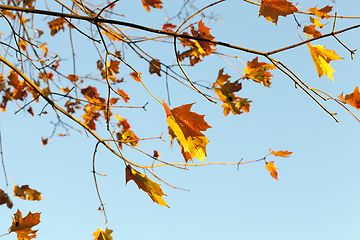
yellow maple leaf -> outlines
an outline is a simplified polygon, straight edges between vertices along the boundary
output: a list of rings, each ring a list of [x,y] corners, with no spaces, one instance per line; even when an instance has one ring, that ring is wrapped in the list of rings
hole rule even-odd
[[[343,92],[342,94],[338,96],[340,100],[350,105],[359,110],[360,108],[360,95],[358,86],[356,86],[353,92],[353,93],[345,95],[345,99],[343,96]]]
[[[278,157],[288,157],[293,153],[290,151],[286,151],[282,150],[278,151],[271,151],[271,149],[269,149],[270,154],[271,154]]]
[[[319,9],[316,7],[308,9],[309,12],[322,19],[325,19],[330,18],[332,17],[327,14],[332,11],[333,6],[331,6],[327,5],[327,6],[320,9]]]
[[[145,175],[135,170],[129,165],[127,165],[126,170],[126,183],[131,180],[132,180],[136,183],[138,187],[147,193],[153,201],[154,202],[158,203],[159,205],[169,207],[163,199],[162,197],[163,195],[167,196],[167,195],[163,193],[162,188],[161,190],[160,185],[154,182]]]
[[[24,218],[22,218],[22,214],[18,209],[17,211],[14,215],[13,220],[13,222],[10,228],[9,227],[9,232],[16,232],[18,240],[29,240],[33,238],[36,238],[36,232],[39,230],[32,230],[31,228],[36,225],[40,223],[40,214],[42,213],[33,213],[29,212],[27,216]]]
[[[206,151],[206,146],[209,141],[200,131],[205,131],[209,128],[211,128],[204,119],[204,115],[200,115],[196,113],[189,111],[194,103],[180,106],[171,110],[164,101],[163,106],[165,110],[167,117],[167,122],[169,126],[169,134],[171,138],[171,144],[173,143],[173,139],[176,138],[181,146],[181,151],[184,157],[186,162],[190,159],[193,160],[194,156],[201,161],[205,161]]]
[[[271,21],[277,25],[278,17],[282,16],[286,17],[288,15],[298,11],[297,9],[292,3],[285,0],[261,0],[261,4],[259,12],[259,16],[264,16],[267,21]]]
[[[278,180],[277,176],[278,174],[276,170],[279,169],[274,165],[274,161],[269,161],[271,162],[266,162],[266,164],[265,168],[269,171],[271,176],[275,179]]]
[[[308,42],[307,45],[309,48],[310,53],[315,65],[319,78],[324,75],[328,76],[332,81],[333,79],[333,72],[335,72],[331,66],[330,66],[329,62],[333,60],[337,60],[342,59],[340,56],[335,53],[335,51],[327,49],[326,50],[324,46],[319,45],[315,45],[311,46]]]
[[[112,230],[111,230],[107,228],[106,227],[105,233],[103,230],[99,229],[93,233],[93,236],[96,238],[93,240],[113,240],[113,238],[110,234],[114,231]]]
[[[256,82],[261,83],[264,85],[262,86],[270,87],[272,74],[266,70],[276,69],[274,68],[276,68],[274,64],[268,64],[264,62],[258,62],[258,56],[251,61],[252,62],[248,61],[247,63],[247,67],[244,68],[245,74],[243,77],[245,79],[251,79],[255,81]]]
[[[20,187],[19,187],[16,185],[14,185],[14,190],[13,188],[14,196],[24,199],[24,200],[27,199],[31,201],[38,201],[42,200],[41,193],[33,189],[29,188],[29,185],[24,185]]]

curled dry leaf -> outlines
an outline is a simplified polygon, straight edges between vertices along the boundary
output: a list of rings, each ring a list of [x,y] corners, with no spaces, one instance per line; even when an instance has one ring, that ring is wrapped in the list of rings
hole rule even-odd
[[[360,109],[360,97],[359,90],[358,86],[356,86],[353,92],[353,93],[345,95],[345,99],[343,96],[343,92],[342,94],[338,96],[340,100],[352,106],[357,109]]]
[[[163,106],[165,110],[167,118],[167,122],[169,127],[169,134],[171,138],[171,144],[173,143],[173,139],[176,138],[181,146],[181,151],[184,157],[186,162],[190,159],[193,160],[194,156],[201,161],[205,161],[206,151],[206,146],[209,141],[201,131],[205,131],[209,128],[211,128],[204,119],[204,115],[200,115],[196,113],[189,111],[194,103],[180,106],[171,110],[165,102],[163,102]]]
[[[271,21],[277,25],[278,17],[282,16],[286,17],[288,15],[298,11],[297,9],[292,3],[285,0],[261,0],[261,4],[259,12],[259,16],[264,16],[267,21]]]
[[[51,31],[51,36],[54,36],[61,28],[64,32],[64,25],[62,24],[66,23],[65,19],[61,17],[56,19],[55,19],[52,21],[48,22],[49,27]]]
[[[272,151],[270,148],[269,151],[272,155],[279,157],[288,157],[294,152],[281,150],[279,151]]]
[[[255,81],[256,82],[261,83],[264,85],[262,86],[270,87],[272,74],[266,70],[268,70],[275,69],[276,68],[273,64],[269,64],[264,62],[258,62],[258,56],[251,61],[252,62],[247,61],[247,67],[244,68],[246,74],[242,77],[245,79],[251,79]]]
[[[0,190],[0,205],[1,205],[6,203],[7,207],[11,209],[13,206],[13,204],[8,195],[1,189]]]
[[[153,59],[153,61],[152,59],[150,63],[149,70],[150,74],[156,73],[159,76],[161,76],[161,72],[160,74],[161,69],[161,65],[159,60],[157,59]]]
[[[320,32],[315,29],[315,25],[311,25],[307,26],[304,26],[303,31],[305,33],[313,37],[314,38],[316,38],[322,36],[321,32]]]
[[[154,202],[158,203],[159,205],[169,207],[163,199],[162,196],[167,196],[167,195],[163,193],[162,188],[161,190],[160,185],[154,182],[145,175],[135,170],[129,165],[127,165],[126,170],[126,183],[131,180],[133,180],[141,190],[145,191],[150,197],[153,201]]]
[[[331,6],[327,5],[327,6],[320,9],[319,9],[316,7],[308,9],[309,12],[322,19],[325,19],[330,18],[332,17],[327,14],[332,11],[333,6]]]
[[[31,201],[38,201],[42,200],[41,193],[33,189],[29,188],[29,185],[24,185],[20,187],[19,187],[16,185],[14,185],[14,190],[13,188],[14,196],[24,199],[24,200],[27,199]]]
[[[157,8],[157,9],[161,9],[164,7],[160,4],[162,4],[162,1],[160,0],[142,0],[143,7],[147,10],[146,11],[150,12],[150,7]]]

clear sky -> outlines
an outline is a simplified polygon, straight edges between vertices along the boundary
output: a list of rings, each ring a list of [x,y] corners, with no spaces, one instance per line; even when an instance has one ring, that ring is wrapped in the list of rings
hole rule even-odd
[[[355,240],[360,239],[359,146],[360,123],[343,108],[331,100],[322,103],[332,112],[337,112],[338,124],[287,77],[278,70],[274,70],[270,89],[251,81],[244,81],[243,88],[237,95],[251,99],[253,103],[248,114],[224,117],[220,103],[212,104],[200,95],[169,78],[170,108],[195,102],[192,111],[205,115],[205,120],[213,127],[204,132],[208,140],[206,162],[235,162],[257,160],[267,155],[268,149],[293,151],[290,158],[279,158],[269,155],[266,160],[273,161],[278,168],[278,181],[272,178],[262,162],[240,165],[215,165],[189,168],[189,171],[168,167],[153,169],[157,175],[173,185],[190,191],[176,190],[161,182],[168,208],[157,205],[131,181],[125,187],[125,164],[103,147],[99,147],[96,159],[96,170],[108,177],[97,177],[108,220],[107,225],[97,209],[100,205],[92,175],[92,161],[96,141],[74,123],[62,116],[62,120],[81,131],[71,130],[69,137],[53,137],[47,146],[41,146],[41,138],[50,136],[57,121],[55,112],[47,105],[47,115],[33,117],[25,111],[13,114],[19,108],[11,103],[0,118],[3,155],[9,183],[7,188],[3,175],[0,175],[0,188],[12,192],[14,181],[19,185],[27,184],[41,192],[44,200],[39,202],[30,202],[12,197],[15,206],[11,210],[2,205],[0,209],[0,235],[6,233],[11,224],[11,216],[19,209],[23,212],[41,212],[41,223],[33,229],[39,229],[37,239],[93,239],[92,233],[101,228],[113,229],[113,239],[178,240],[182,239],[311,240]],[[228,0],[204,11],[205,15],[216,14],[222,19],[216,22],[203,20],[217,40],[260,51],[269,51],[300,42],[307,37],[302,33],[302,27],[310,23],[308,15],[296,14],[297,21],[303,26],[299,29],[292,16],[280,17],[277,26],[259,16],[259,7],[242,1]],[[150,96],[141,85],[129,76],[130,70],[121,63],[119,77],[125,76],[125,82],[117,86],[130,94],[130,106],[141,106],[148,102],[146,109],[121,109],[114,112],[127,119],[138,138],[158,137],[163,133],[164,142],[156,139],[140,142],[138,147],[148,152],[159,151],[161,160],[169,162],[185,162],[177,143],[170,147],[164,108]],[[287,65],[306,83],[335,97],[343,93],[351,93],[360,82],[358,73],[360,61],[356,53],[353,61],[350,53],[332,37],[312,42],[336,51],[343,59],[330,62],[335,71],[333,81],[326,77],[318,77],[312,58],[306,45],[277,54],[272,57]],[[165,18],[174,16],[183,2],[163,0],[166,11],[154,9],[149,13],[144,10],[140,1],[122,0],[115,5],[115,12],[126,15],[113,18],[159,29],[166,22]],[[235,80],[241,77],[239,72],[218,56],[208,56],[195,67],[187,67],[186,71],[192,80],[205,85],[214,83],[221,68]],[[48,38],[50,52],[62,54],[61,71],[72,74],[72,55],[68,28],[51,38],[47,24],[53,18],[39,16],[39,26]],[[96,62],[99,58],[93,43],[73,30],[77,74],[82,76],[91,71],[97,78]],[[143,74],[144,83],[157,98],[167,100],[166,78],[148,74],[148,63],[142,61],[127,47],[117,43],[119,49],[125,50],[125,60]],[[316,6],[320,8],[330,4],[339,15],[359,16],[360,2],[356,0],[340,1],[302,1],[298,3],[299,10]],[[169,43],[157,42],[145,42],[138,45],[151,55],[169,65],[176,64],[171,39]],[[244,74],[244,64],[257,56],[217,46],[217,51],[239,57],[240,61],[231,57],[224,58]],[[359,30],[355,29],[337,36],[351,49],[359,48]],[[130,148],[124,147],[123,156],[140,164],[150,165],[153,160]],[[359,19],[337,19],[336,31],[360,23]],[[102,97],[106,97],[106,86],[87,79],[81,87],[98,86]],[[98,134],[107,139],[106,122],[98,125]],[[323,20],[328,23],[322,30],[323,35],[332,31],[333,19]],[[127,34],[151,37],[156,35],[128,29]],[[32,104],[35,113],[39,113],[46,104],[42,99],[39,104]],[[49,0],[50,10],[62,12],[62,7]],[[200,9],[211,2],[198,0],[194,4]],[[8,31],[8,25],[0,18],[1,31]],[[16,239],[16,233],[11,233],[0,240]],[[90,32],[89,23],[79,25],[86,32]],[[360,116],[356,109],[346,105],[355,115]],[[56,134],[66,132],[58,126]],[[201,17],[195,17],[190,23],[198,22]],[[39,1],[37,8],[46,9]],[[70,0],[62,2],[71,7]],[[181,21],[173,20],[173,24],[179,25]],[[259,57],[259,61],[268,62],[265,58]]]

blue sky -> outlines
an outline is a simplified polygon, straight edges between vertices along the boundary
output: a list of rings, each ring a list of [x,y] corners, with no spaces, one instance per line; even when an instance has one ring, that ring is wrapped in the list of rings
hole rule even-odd
[[[0,188],[11,192],[15,180],[18,185],[27,184],[41,192],[44,202],[29,202],[13,198],[14,206],[11,210],[1,205],[0,234],[6,233],[11,224],[11,216],[19,209],[23,212],[42,212],[37,239],[92,239],[92,233],[101,227],[113,229],[113,239],[222,239],[271,240],[360,239],[359,199],[360,170],[358,141],[360,123],[339,105],[330,100],[322,103],[332,112],[337,112],[338,124],[288,78],[278,70],[271,70],[274,75],[270,89],[246,80],[237,96],[249,98],[253,101],[249,114],[224,117],[219,104],[214,104],[175,81],[169,80],[171,108],[194,102],[193,111],[205,115],[205,120],[213,127],[204,133],[208,139],[206,162],[234,162],[260,159],[269,153],[268,149],[294,151],[290,158],[267,157],[267,161],[276,161],[279,181],[272,179],[263,162],[240,165],[239,170],[235,166],[217,165],[192,168],[188,171],[167,167],[153,169],[156,174],[171,184],[190,191],[176,190],[161,183],[169,209],[156,204],[131,181],[125,186],[125,164],[103,147],[98,148],[96,171],[108,177],[97,177],[109,224],[104,225],[104,219],[97,210],[99,205],[92,174],[92,159],[96,141],[83,132],[70,131],[70,137],[53,137],[48,145],[42,147],[40,138],[51,136],[56,116],[50,107],[45,108],[49,114],[33,117],[24,111],[14,115],[18,107],[12,103],[0,118],[3,154],[10,185],[6,188],[3,175]],[[299,42],[307,37],[301,33],[303,26],[310,24],[308,15],[296,14],[302,26],[299,30],[292,16],[278,18],[278,26],[258,16],[259,8],[246,2],[229,0],[205,11],[205,15],[215,13],[223,18],[216,23],[203,20],[217,40],[261,51],[269,51]],[[117,113],[128,120],[135,133],[141,138],[164,136],[165,143],[157,139],[140,142],[139,147],[148,152],[159,151],[164,162],[184,162],[177,143],[170,147],[164,108],[150,96],[141,85],[129,77],[130,70],[120,63],[120,77],[125,75],[125,83],[118,85],[130,95],[130,106],[141,106],[148,102],[147,111],[139,109],[120,109]],[[333,81],[325,77],[319,78],[306,45],[274,55],[274,58],[284,63],[309,85],[322,90],[335,97],[343,93],[351,93],[359,83],[358,69],[360,64],[357,54],[352,61],[349,53],[333,37],[312,42],[336,51],[344,59],[330,62],[335,71]],[[120,1],[115,8],[117,12],[126,16],[115,18],[159,29],[165,22],[166,12],[159,10],[145,11],[139,1]],[[242,77],[236,70],[220,58],[214,55],[207,57],[194,68],[185,68],[191,79],[208,85],[214,83],[221,68],[235,80]],[[80,34],[73,32],[78,76],[91,72],[98,76],[95,63],[99,58],[93,45]],[[144,83],[157,98],[167,100],[166,78],[148,74],[148,64],[126,48],[125,60],[143,74]],[[72,74],[71,52],[68,28],[54,37],[50,36],[46,23],[52,19],[40,16],[51,52],[64,55],[60,70]],[[299,9],[332,5],[339,15],[359,16],[360,3],[354,0],[344,1],[299,1]],[[176,64],[172,43],[146,42],[139,45],[150,54],[170,65]],[[153,160],[129,148],[124,147],[123,156],[140,164],[151,164]],[[359,48],[359,29],[338,36],[351,49]],[[218,47],[219,52],[238,56],[245,63],[257,57],[251,54]],[[338,19],[336,29],[339,30],[359,23],[358,19]],[[176,14],[180,6],[165,0],[164,5],[169,16]],[[243,73],[244,66],[240,60],[225,58]],[[101,96],[106,96],[106,86],[87,81],[81,86],[95,85],[102,89]],[[98,125],[98,134],[108,139],[104,123]],[[45,103],[42,99],[39,104],[32,104],[35,113],[40,112]],[[140,31],[126,30],[129,35],[154,36]],[[321,33],[331,32],[333,20],[329,18],[328,23]],[[61,7],[53,2],[48,4],[53,11],[62,11]],[[195,4],[199,9],[210,2],[197,0]],[[5,240],[17,239],[14,233],[1,238]],[[83,30],[89,32],[89,24],[80,24]],[[79,128],[63,116],[62,121]],[[1,19],[1,29],[7,29],[7,24]],[[359,118],[357,110],[347,105]],[[259,57],[259,61],[266,62],[265,58]],[[199,21],[197,16],[190,23]],[[59,127],[57,133],[65,133]],[[70,1],[62,1],[70,6]]]

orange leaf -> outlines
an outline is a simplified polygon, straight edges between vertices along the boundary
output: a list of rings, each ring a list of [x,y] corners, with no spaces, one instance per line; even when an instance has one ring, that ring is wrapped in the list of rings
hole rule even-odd
[[[286,17],[288,15],[298,11],[297,9],[292,3],[285,0],[261,0],[261,4],[259,12],[259,16],[264,16],[267,21],[271,21],[277,25],[278,17],[282,16]]]
[[[127,103],[130,98],[126,92],[118,88],[117,91],[123,100]]]
[[[310,21],[319,28],[321,29],[327,24],[322,24],[320,23],[318,18],[314,18],[310,17]]]
[[[105,233],[103,230],[99,229],[95,232],[94,231],[93,236],[96,238],[93,240],[113,240],[112,236],[110,234],[114,231],[112,230],[111,230],[107,228],[106,227]]]
[[[180,106],[171,110],[163,100],[163,106],[165,110],[167,117],[167,122],[169,126],[169,134],[171,138],[171,144],[173,143],[173,139],[176,138],[181,146],[181,151],[184,157],[186,162],[190,159],[193,160],[194,156],[201,161],[205,161],[206,151],[206,146],[209,141],[200,131],[205,131],[209,128],[211,128],[204,119],[204,115],[200,115],[196,113],[189,111],[194,103]]]
[[[78,76],[73,74],[69,74],[67,78],[72,82],[75,82],[79,80]]]
[[[154,202],[158,203],[159,205],[169,207],[163,199],[162,197],[163,195],[167,196],[167,195],[163,193],[162,188],[161,190],[160,185],[154,182],[145,175],[135,170],[129,165],[127,165],[126,170],[126,183],[131,180],[133,180],[141,190],[145,191],[150,197],[153,201]]]
[[[34,113],[31,106],[30,106],[27,111],[33,116],[34,116]]]
[[[252,62],[247,61],[247,67],[244,68],[245,74],[243,77],[245,79],[251,79],[255,81],[256,82],[261,83],[264,85],[262,86],[270,87],[272,74],[266,70],[269,70],[277,68],[272,64],[268,64],[264,62],[258,62],[258,56],[251,61]]]
[[[307,26],[304,26],[303,31],[305,33],[313,37],[314,38],[316,38],[322,36],[321,32],[320,32],[315,29],[315,25],[311,25]]]
[[[161,65],[159,60],[157,59],[153,59],[152,61],[151,59],[149,70],[150,74],[156,73],[159,76],[161,76],[161,72],[160,74],[161,69]]]
[[[9,227],[9,232],[16,232],[17,234],[17,238],[20,240],[29,240],[33,238],[36,238],[36,232],[39,230],[32,230],[31,228],[40,223],[40,214],[42,213],[34,213],[34,214],[30,212],[28,214],[25,218],[22,218],[22,214],[18,209],[17,211],[14,215],[13,220],[13,222],[10,228]]]
[[[25,52],[27,49],[27,42],[25,41],[21,38],[20,37],[19,43],[19,47]]]
[[[269,152],[273,155],[279,157],[288,157],[293,153],[290,151],[282,151],[284,150],[276,151],[271,151],[271,149],[269,149]]]
[[[52,21],[48,22],[49,27],[51,31],[51,36],[54,36],[61,28],[64,32],[64,25],[62,24],[66,23],[65,19],[61,17],[59,18],[58,18]]]
[[[119,73],[119,67],[120,61],[114,60],[110,60],[110,66],[109,64],[108,68],[115,73]]]
[[[29,188],[29,185],[24,185],[20,187],[19,187],[16,185],[14,185],[14,190],[13,188],[14,196],[15,196],[25,200],[26,199],[30,200],[31,201],[38,201],[42,200],[41,193],[33,189]]]
[[[41,142],[42,140],[42,145],[44,146],[48,144],[48,140],[50,139],[47,138],[43,139],[42,137]]]
[[[178,25],[174,25],[170,23],[167,23],[163,25],[162,28],[164,31],[173,32],[173,30],[171,30],[177,26]]]
[[[153,157],[158,158],[161,156],[157,150],[154,150],[154,152]]]
[[[135,81],[140,82],[141,82],[140,75],[141,74],[138,74],[135,72],[131,73],[130,74],[130,75]]]
[[[277,176],[278,174],[276,170],[279,169],[274,165],[274,161],[269,161],[271,162],[266,162],[266,166],[265,168],[269,171],[271,176],[275,179],[278,180]]]
[[[353,93],[345,95],[345,99],[343,96],[343,92],[339,97],[339,99],[344,102],[356,108],[356,109],[360,109],[360,97],[359,90],[358,86],[356,86],[353,92]]]
[[[6,203],[8,208],[10,208],[10,210],[13,206],[13,204],[8,195],[1,189],[0,190],[0,205],[1,205]]]
[[[309,12],[322,19],[325,19],[330,18],[332,17],[327,14],[332,11],[333,6],[331,6],[327,5],[327,6],[320,9],[319,9],[316,7],[308,9]]]
[[[310,43],[306,43],[309,48],[310,53],[315,65],[319,78],[324,75],[328,76],[332,81],[333,79],[333,72],[335,72],[331,66],[330,66],[329,62],[333,60],[337,60],[342,59],[340,56],[335,53],[335,51],[327,49],[326,50],[324,46],[318,45],[311,46]]]
[[[150,7],[156,8],[158,9],[162,9],[163,7],[162,5],[161,7],[162,1],[160,0],[142,0],[143,7],[149,12],[150,11]]]

